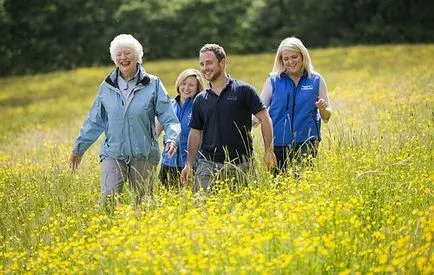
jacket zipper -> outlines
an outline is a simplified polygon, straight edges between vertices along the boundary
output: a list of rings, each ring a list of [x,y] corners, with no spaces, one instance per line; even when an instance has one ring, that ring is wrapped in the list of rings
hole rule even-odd
[[[121,98],[121,104],[123,108],[124,106],[124,121],[126,121],[127,132],[128,134],[128,139],[130,150],[129,154],[126,157],[126,162],[127,164],[131,163],[133,153],[130,130],[128,117],[127,116],[127,111],[130,103],[132,99],[130,100],[124,98],[124,97],[121,93],[118,88],[112,86],[107,83],[109,87],[117,93]],[[134,92],[137,92],[133,90],[132,92],[136,93]],[[125,100],[127,101],[126,104],[124,100]]]
[[[187,108],[187,104],[189,104],[189,101],[187,101],[188,99],[184,102],[184,105],[182,106],[178,103],[177,103],[181,109],[181,116],[182,117],[178,118],[181,124],[181,130],[182,128],[182,120],[184,117],[185,111]],[[176,152],[177,157],[175,165],[176,167],[180,167],[181,161],[181,156],[182,152],[179,151],[180,147],[179,145],[178,147],[177,154]]]
[[[297,93],[297,90],[299,85],[295,85],[294,81],[291,80],[295,88],[294,90],[293,101],[292,107],[291,122],[291,142],[290,146],[294,146],[295,140],[295,134],[293,130],[294,128],[294,123],[295,109],[295,105]]]

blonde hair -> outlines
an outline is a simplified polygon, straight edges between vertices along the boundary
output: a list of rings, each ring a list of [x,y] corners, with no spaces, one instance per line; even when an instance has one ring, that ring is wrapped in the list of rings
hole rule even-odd
[[[298,52],[301,54],[303,62],[302,65],[302,70],[305,70],[307,72],[309,79],[314,72],[314,68],[309,54],[307,49],[304,45],[301,40],[295,37],[290,37],[283,39],[279,46],[276,54],[272,72],[279,75],[285,71],[282,59],[282,52],[285,50],[289,50]]]
[[[139,41],[129,34],[122,34],[118,35],[111,41],[110,46],[110,53],[112,61],[117,65],[116,62],[116,51],[121,47],[126,47],[130,48],[134,50],[135,57],[137,58],[137,63],[141,64],[142,63],[143,53],[143,48]]]
[[[190,68],[181,72],[178,76],[175,83],[175,87],[176,91],[179,95],[180,92],[179,89],[182,84],[185,80],[187,78],[191,76],[193,76],[196,78],[197,82],[197,90],[196,94],[201,91],[202,91],[204,86],[203,84],[203,80],[201,76],[200,72],[195,69]]]

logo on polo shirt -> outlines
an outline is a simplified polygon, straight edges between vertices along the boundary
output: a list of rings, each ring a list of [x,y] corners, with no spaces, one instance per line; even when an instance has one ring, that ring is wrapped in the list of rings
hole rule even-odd
[[[237,97],[235,96],[229,96],[225,98],[228,100],[231,101],[237,101]]]
[[[313,90],[313,86],[311,85],[302,85],[301,88],[301,90]]]

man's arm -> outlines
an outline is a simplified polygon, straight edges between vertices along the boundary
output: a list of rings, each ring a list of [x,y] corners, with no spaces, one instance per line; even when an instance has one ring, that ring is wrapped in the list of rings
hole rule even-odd
[[[181,172],[181,179],[184,184],[187,184],[188,182],[191,171],[191,169],[195,160],[201,144],[202,132],[202,130],[198,130],[191,127],[188,138],[188,143],[187,147],[188,153],[187,160],[185,166]]]
[[[260,120],[261,124],[261,130],[263,138],[264,146],[264,159],[266,167],[269,170],[276,165],[276,158],[273,151],[273,132],[271,119],[266,109],[264,109],[254,115]]]

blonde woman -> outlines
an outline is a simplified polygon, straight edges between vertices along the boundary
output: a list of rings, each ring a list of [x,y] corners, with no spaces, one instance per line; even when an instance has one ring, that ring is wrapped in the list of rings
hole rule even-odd
[[[331,115],[326,83],[321,75],[314,71],[310,56],[307,49],[299,38],[289,37],[282,41],[277,51],[272,72],[265,82],[261,95],[261,100],[268,109],[273,123],[274,143],[274,152],[277,159],[278,169],[274,172],[284,171],[294,160],[298,164],[302,163],[303,159],[316,156],[321,135],[320,130],[322,120],[327,123]]]
[[[176,98],[171,100],[172,107],[177,117],[181,124],[181,132],[179,144],[179,147],[176,154],[172,157],[169,156],[168,152],[164,151],[162,155],[162,162],[159,177],[163,185],[168,188],[180,188],[180,173],[185,164],[187,157],[187,142],[190,129],[189,123],[190,122],[193,100],[197,93],[203,90],[203,81],[199,71],[190,68],[183,71],[179,74],[175,83],[175,87],[177,94]],[[161,134],[162,128],[157,119],[156,128],[157,135]]]

